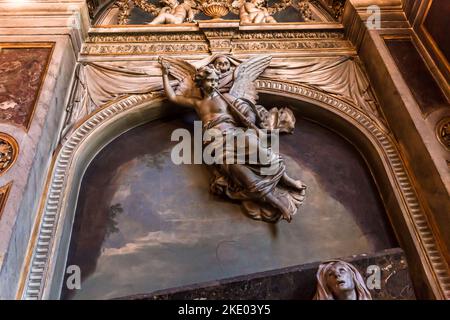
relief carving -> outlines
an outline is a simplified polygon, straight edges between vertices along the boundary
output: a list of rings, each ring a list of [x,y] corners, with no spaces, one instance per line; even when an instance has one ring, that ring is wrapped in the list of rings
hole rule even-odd
[[[160,2],[164,7],[155,11],[157,15],[149,24],[180,24],[186,22],[192,22],[194,19],[195,10],[194,12],[195,3],[192,3],[191,0],[185,0],[181,3],[176,0],[161,0]]]
[[[239,16],[240,22],[243,24],[277,23],[273,15],[278,12],[282,11],[289,7],[293,7],[298,11],[299,21],[309,21],[313,20],[313,15],[308,1],[280,0],[268,6],[265,0],[185,0],[181,3],[176,0],[160,0],[160,7],[144,0],[120,0],[115,2],[114,6],[119,9],[118,18],[118,24],[123,25],[129,23],[132,9],[136,7],[150,15],[156,17],[148,24],[178,24],[195,22],[195,15],[200,12],[215,20],[220,19],[228,14],[230,11]]]
[[[450,151],[450,117],[446,117],[439,122],[436,127],[436,131],[437,137],[439,141],[446,149]]]
[[[4,133],[0,133],[0,175],[4,174],[8,170],[12,167],[18,155],[19,148],[17,143],[14,138]]]
[[[245,0],[241,0],[239,3],[239,10],[240,22],[244,24],[259,23],[278,23],[270,14],[268,9],[265,5],[265,0],[251,0],[247,1]]]

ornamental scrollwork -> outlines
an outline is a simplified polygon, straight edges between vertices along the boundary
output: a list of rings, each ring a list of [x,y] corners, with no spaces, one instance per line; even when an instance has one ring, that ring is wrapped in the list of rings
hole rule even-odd
[[[1,175],[11,168],[15,161],[17,157],[18,153],[18,145],[16,141],[10,136],[4,133],[0,133],[0,175]]]

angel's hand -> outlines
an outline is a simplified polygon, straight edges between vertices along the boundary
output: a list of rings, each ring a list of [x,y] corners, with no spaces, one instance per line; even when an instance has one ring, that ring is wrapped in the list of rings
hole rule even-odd
[[[163,75],[168,75],[170,71],[170,63],[167,63],[169,62],[162,60],[164,59],[159,58],[159,63],[161,64]]]

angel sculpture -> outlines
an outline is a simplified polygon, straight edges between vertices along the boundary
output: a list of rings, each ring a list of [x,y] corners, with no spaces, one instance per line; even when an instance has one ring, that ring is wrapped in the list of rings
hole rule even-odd
[[[277,108],[273,108],[269,111],[263,106],[259,105],[255,105],[255,110],[246,108],[248,110],[239,110],[245,113],[248,119],[254,123],[260,128],[270,130],[278,130],[282,133],[292,133],[294,130],[296,121],[295,116],[291,110],[287,107]],[[218,55],[212,62],[211,64],[216,70],[219,76],[219,81],[218,88],[220,92],[229,92],[234,83],[235,68],[231,60],[225,55]]]
[[[177,0],[160,0],[161,3],[166,6],[159,10],[157,17],[150,22],[150,24],[180,24],[184,22],[193,22],[195,13],[193,9],[195,5],[192,4],[190,0],[184,0],[184,2],[180,4]]]
[[[257,56],[239,65],[235,71],[234,83],[228,93],[221,93],[218,88],[219,74],[211,64],[198,69],[183,60],[161,57],[160,62],[162,68],[164,89],[169,100],[174,103],[195,109],[203,125],[203,132],[214,130],[224,138],[211,141],[204,141],[204,148],[213,146],[218,143],[223,149],[219,159],[211,166],[214,178],[211,183],[210,188],[213,194],[225,196],[230,199],[240,201],[247,212],[252,218],[269,222],[276,222],[281,218],[290,222],[304,198],[306,186],[300,181],[295,180],[288,176],[283,158],[268,147],[260,142],[261,132],[246,116],[245,109],[253,109],[257,98],[257,94],[254,82],[270,63],[272,56]],[[227,159],[236,159],[242,151],[235,143],[229,144],[226,135],[238,139],[243,130],[246,130],[245,139],[245,162],[231,163]],[[252,158],[250,153],[255,151],[259,154],[265,154],[269,162],[262,161],[254,162],[248,160]],[[169,73],[180,82],[176,92],[170,85]]]
[[[277,21],[270,15],[269,11],[265,6],[265,0],[236,0],[232,5],[236,7],[239,6],[239,10],[240,20],[241,23],[277,23]]]

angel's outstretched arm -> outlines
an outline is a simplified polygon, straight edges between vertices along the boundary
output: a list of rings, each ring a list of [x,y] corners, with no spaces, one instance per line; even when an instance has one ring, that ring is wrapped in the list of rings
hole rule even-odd
[[[170,65],[166,63],[162,63],[163,83],[164,88],[167,96],[169,100],[170,101],[177,104],[188,107],[195,108],[197,104],[197,99],[194,98],[177,95],[170,84],[169,78],[168,77]]]

